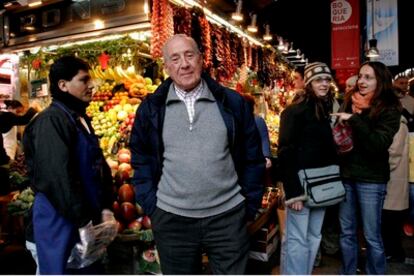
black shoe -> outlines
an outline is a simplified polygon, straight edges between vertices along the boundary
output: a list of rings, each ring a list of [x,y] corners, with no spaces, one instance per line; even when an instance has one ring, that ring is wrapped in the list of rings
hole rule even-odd
[[[316,256],[315,260],[314,265],[315,268],[320,267],[322,263],[322,257],[321,250],[319,249]]]
[[[404,263],[405,261],[405,256],[403,255],[390,255],[385,257],[387,258],[386,259],[388,263]]]

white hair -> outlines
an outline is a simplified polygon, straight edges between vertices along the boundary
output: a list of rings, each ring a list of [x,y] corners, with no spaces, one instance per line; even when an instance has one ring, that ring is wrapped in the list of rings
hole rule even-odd
[[[200,54],[200,51],[196,42],[192,37],[188,36],[185,34],[175,34],[166,41],[162,49],[163,56],[164,60],[164,62],[169,58],[168,55],[168,47],[171,41],[172,41],[178,38],[182,38],[188,40],[192,44],[194,51],[198,54]]]

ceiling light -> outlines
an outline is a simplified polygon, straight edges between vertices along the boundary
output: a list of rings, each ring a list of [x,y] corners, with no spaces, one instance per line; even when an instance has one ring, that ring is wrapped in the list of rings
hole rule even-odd
[[[293,47],[293,42],[290,43],[290,49],[289,47],[288,53],[292,54],[290,53],[296,53],[296,52]]]
[[[366,57],[370,58],[375,58],[380,56],[379,51],[377,47],[377,40],[375,39],[370,39],[369,42],[369,48],[366,53]]]
[[[295,57],[295,58],[300,59],[301,57],[301,50],[299,49],[297,49],[296,53],[297,53]]]
[[[290,43],[286,42],[284,44],[284,49],[282,51],[283,54],[288,54],[289,44]]]
[[[95,29],[103,29],[105,26],[104,21],[98,19],[93,22],[95,27]]]
[[[272,40],[272,35],[270,33],[270,26],[268,24],[265,26],[265,30],[266,30],[264,35],[263,38],[265,41],[269,41]]]
[[[256,33],[258,30],[257,25],[256,27],[257,15],[255,14],[252,15],[252,20],[250,25],[247,28],[248,31],[254,33]]]
[[[38,6],[42,4],[42,1],[40,0],[29,0],[28,2],[28,6],[31,7],[33,7]]]
[[[374,59],[380,56],[379,49],[378,51],[377,45],[377,41],[375,37],[375,33],[374,26],[375,22],[374,21],[374,0],[371,0],[371,19],[372,35],[372,39],[369,40],[369,48],[366,52],[366,57],[370,59]]]
[[[278,50],[283,51],[285,49],[285,45],[283,41],[283,38],[279,36],[278,39],[279,42],[277,48]]]
[[[149,13],[149,7],[148,0],[144,0],[144,4],[143,9],[145,14],[148,15]]]
[[[242,0],[238,0],[237,5],[236,11],[233,13],[232,14],[231,18],[236,21],[242,21],[243,19],[243,14],[241,13],[242,5]]]
[[[34,31],[35,29],[35,27],[33,26],[24,26],[23,29],[27,31]]]

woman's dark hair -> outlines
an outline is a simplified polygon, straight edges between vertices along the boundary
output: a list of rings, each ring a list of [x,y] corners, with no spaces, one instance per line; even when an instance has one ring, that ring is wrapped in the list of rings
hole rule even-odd
[[[328,92],[328,93],[325,97],[321,98],[317,96],[312,88],[311,82],[305,86],[305,93],[294,103],[298,103],[303,101],[306,100],[306,101],[311,100],[315,102],[315,114],[317,119],[320,120],[330,115],[326,113],[328,112],[328,113],[332,112],[333,105],[334,101],[334,95],[331,90],[330,88]]]
[[[54,62],[50,69],[49,75],[50,89],[52,96],[62,92],[57,84],[61,80],[65,80],[69,81],[78,74],[79,70],[87,71],[91,68],[86,62],[81,59],[77,58],[73,56],[63,56]]]
[[[4,104],[6,105],[6,108],[11,108],[13,109],[22,108],[23,106],[21,102],[17,100],[4,100]]]
[[[370,66],[373,70],[377,81],[377,86],[373,96],[371,100],[371,111],[369,115],[370,117],[374,117],[378,115],[384,108],[393,106],[401,109],[401,104],[394,90],[392,82],[393,78],[391,73],[387,66],[381,62],[375,61],[367,61],[361,65],[359,70],[366,65]],[[344,108],[346,111],[351,104],[352,106],[352,96],[358,89],[357,84],[354,89],[349,93],[345,96],[344,103]]]
[[[294,73],[295,72],[301,75],[302,79],[304,79],[304,66],[299,66],[301,67],[297,67],[294,69]]]

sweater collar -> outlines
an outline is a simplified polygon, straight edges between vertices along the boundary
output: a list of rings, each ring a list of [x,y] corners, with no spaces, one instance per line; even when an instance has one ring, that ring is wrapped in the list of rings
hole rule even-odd
[[[163,106],[166,102],[170,88],[170,87],[173,82],[171,78],[168,78],[160,85],[154,93],[148,96],[148,100],[154,104],[159,107]],[[224,92],[223,94],[224,87],[222,86],[214,80],[207,74],[203,72],[201,76],[202,80],[205,82],[206,86],[210,91],[212,95],[212,98],[208,97],[208,98],[213,99],[217,101],[224,101]],[[204,97],[204,94],[201,96]]]

